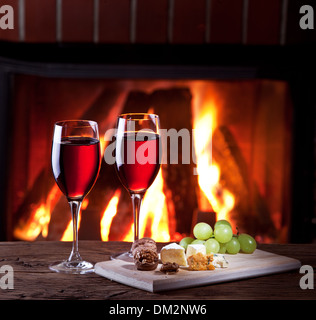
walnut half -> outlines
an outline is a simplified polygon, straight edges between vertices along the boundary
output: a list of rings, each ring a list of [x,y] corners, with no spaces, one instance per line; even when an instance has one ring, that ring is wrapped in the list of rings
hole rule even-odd
[[[134,255],[134,262],[138,270],[143,270],[147,271],[156,269],[158,265],[158,255],[156,251],[147,248],[143,248],[141,249],[136,251]]]
[[[161,266],[160,271],[166,274],[173,274],[177,272],[178,272],[179,268],[179,265],[177,263],[173,263],[167,262],[165,263]]]

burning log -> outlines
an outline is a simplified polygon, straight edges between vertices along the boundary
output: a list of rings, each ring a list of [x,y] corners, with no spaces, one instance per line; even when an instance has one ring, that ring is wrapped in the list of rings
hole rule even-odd
[[[51,240],[56,240],[56,235],[62,235],[63,230],[71,218],[69,206],[65,198],[58,189],[50,170],[50,166],[46,166],[39,174],[34,183],[25,196],[22,203],[16,212],[13,219],[13,233],[16,239],[34,240],[42,233],[44,238]],[[89,109],[82,114],[81,118],[86,119],[102,119],[98,121],[101,139],[104,131],[108,128],[112,126],[116,118],[113,114],[113,109],[120,95],[120,91],[113,88],[109,89],[105,88],[96,99]],[[50,154],[49,150],[46,154]]]
[[[106,185],[111,189],[110,194],[113,195],[116,189],[121,188],[121,194],[117,209],[117,213],[112,221],[111,229],[109,235],[109,240],[114,240],[123,239],[124,235],[128,234],[131,228],[131,222],[133,221],[132,206],[131,200],[129,194],[121,184],[117,176],[113,165],[111,165],[104,163],[103,165],[106,169],[106,174],[104,175],[104,179],[111,179],[110,185],[107,181],[103,181],[105,182],[100,181],[100,185],[104,187]],[[122,109],[121,113],[125,113],[140,112],[146,113],[148,110],[150,105],[149,100],[149,96],[147,93],[139,91],[131,91],[128,95]]]
[[[55,182],[53,178],[48,176],[47,170],[43,169],[35,181],[31,189],[26,194],[22,203],[13,218],[13,234],[16,239],[29,240],[35,240],[42,232],[44,237],[47,236],[50,219],[50,214],[49,209],[56,204],[59,198],[56,187],[54,189]]]
[[[99,229],[100,231],[100,225],[101,215],[104,211],[107,205],[117,189],[121,187],[115,176],[112,166],[108,164],[101,158],[101,166],[99,176],[94,186],[86,198],[89,202],[89,203],[86,209],[82,211],[81,225],[79,231],[79,235],[80,239],[99,240],[101,239]],[[99,96],[87,111],[83,114],[82,118],[89,119],[97,119],[99,128],[100,140],[103,143],[103,136],[106,130],[115,126],[116,119],[116,115],[119,111],[119,105],[117,102],[122,95],[121,90],[117,90],[116,88],[111,88],[109,89],[104,89]],[[104,149],[106,146],[104,143]],[[91,230],[95,230],[92,233]]]
[[[221,126],[216,128],[213,135],[213,151],[212,156],[216,163],[219,164],[221,172],[220,182],[222,186],[226,188],[235,195],[235,205],[233,210],[231,213],[231,217],[241,230],[246,228],[248,233],[255,234],[260,234],[260,232],[264,232],[274,237],[276,231],[269,211],[264,199],[260,194],[258,187],[255,181],[250,180],[246,162],[233,136],[227,127]],[[257,230],[259,225],[261,229]]]
[[[208,223],[209,225],[213,227],[215,225],[216,221],[216,213],[212,211],[202,211],[197,209],[194,212],[191,229],[192,230],[197,223],[202,222]],[[193,233],[190,235],[193,236]]]
[[[248,201],[241,201],[244,200],[249,199],[250,193],[247,166],[239,148],[234,138],[227,127],[223,126],[218,126],[213,133],[212,146],[212,156],[214,161],[219,165],[221,172],[221,185],[233,193],[237,198],[237,202],[241,211],[249,212],[249,205]]]
[[[101,240],[100,229],[100,221],[103,213],[114,194],[117,189],[122,188],[115,174],[113,166],[107,164],[102,160],[101,168],[98,179],[90,193],[88,194],[87,198],[89,202],[88,207],[84,210],[82,210],[82,217],[81,226],[79,231],[79,235],[80,239],[97,240]],[[91,230],[95,230],[92,233]]]
[[[162,174],[164,182],[163,192],[166,198],[169,225],[169,229],[173,234],[176,230],[181,233],[189,233],[191,228],[193,212],[197,207],[197,202],[196,191],[198,189],[196,176],[193,175],[194,166],[192,161],[188,164],[182,164],[182,150],[181,139],[179,139],[178,160],[178,164],[172,164],[169,157],[167,164],[162,165]],[[157,90],[150,94],[139,91],[131,91],[128,96],[122,111],[123,113],[134,112],[147,112],[151,109],[160,116],[161,124],[161,128],[168,129],[174,128],[178,131],[186,127],[190,133],[192,130],[191,97],[189,89],[183,89]],[[127,234],[130,230],[132,218],[132,208],[128,193],[123,189],[118,206],[118,213],[113,219],[109,240],[116,239],[123,234]],[[147,226],[145,226],[145,234],[150,234],[148,226],[153,218],[147,217]]]
[[[127,97],[123,107],[121,113],[136,113],[134,112],[144,113],[148,112],[148,110],[150,106],[150,95],[144,92],[140,91],[130,91]]]
[[[173,204],[175,215],[177,232],[182,233],[189,233],[191,228],[193,214],[197,206],[197,197],[196,193],[198,189],[197,178],[193,173],[195,167],[191,157],[189,165],[182,162],[182,139],[178,140],[178,164],[171,163],[170,154],[167,160],[167,164],[162,165],[162,172],[165,183],[164,192],[167,198],[167,203]],[[189,89],[185,88],[177,88],[166,90],[157,90],[151,94],[151,106],[154,108],[155,112],[159,114],[162,128],[167,130],[174,128],[178,132],[183,128],[188,129],[188,132],[192,133],[192,122],[191,101],[192,97]],[[192,144],[192,135],[190,135],[190,147]],[[169,152],[171,148],[164,148]]]
[[[47,240],[60,240],[69,222],[72,219],[69,205],[65,196],[59,191],[61,196],[59,200],[56,205],[52,208],[51,215],[51,221],[50,221],[48,233]]]

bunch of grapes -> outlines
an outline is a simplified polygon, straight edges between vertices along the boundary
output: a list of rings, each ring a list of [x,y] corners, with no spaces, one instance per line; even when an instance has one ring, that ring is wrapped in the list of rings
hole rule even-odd
[[[185,237],[180,241],[180,245],[186,249],[189,244],[204,244],[206,248],[206,253],[224,253],[235,254],[239,252],[248,253],[253,253],[257,246],[255,239],[251,236],[247,234],[243,233],[236,235],[233,234],[232,228],[230,223],[226,220],[218,220],[214,226],[214,230],[209,224],[202,222],[198,223],[194,226],[193,233],[195,239],[191,237]]]

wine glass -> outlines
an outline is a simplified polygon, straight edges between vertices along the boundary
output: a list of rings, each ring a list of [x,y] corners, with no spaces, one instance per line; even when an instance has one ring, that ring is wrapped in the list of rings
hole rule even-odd
[[[132,200],[134,224],[134,241],[139,240],[139,217],[142,200],[147,190],[155,179],[160,168],[161,151],[159,130],[160,124],[158,115],[145,113],[127,113],[119,116],[117,122],[115,157],[115,168],[121,182],[130,194]],[[129,252],[119,253],[112,256],[111,259],[119,259],[129,261],[133,258],[130,250]]]
[[[97,122],[85,120],[68,120],[55,123],[52,148],[52,171],[57,184],[68,200],[71,210],[73,226],[73,239],[72,250],[68,260],[55,262],[49,266],[50,269],[57,272],[81,274],[95,271],[93,263],[85,261],[82,259],[78,250],[78,217],[83,199],[89,192],[92,188],[98,176],[100,168],[100,146],[98,128]]]

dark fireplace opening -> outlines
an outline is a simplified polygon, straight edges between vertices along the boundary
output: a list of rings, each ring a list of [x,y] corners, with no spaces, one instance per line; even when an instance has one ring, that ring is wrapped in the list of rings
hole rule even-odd
[[[290,48],[251,47],[247,49],[233,46],[235,54],[231,57],[227,52],[228,46],[209,46],[147,47],[140,57],[142,46],[125,50],[124,57],[115,55],[121,46],[98,48],[87,45],[71,64],[71,54],[79,51],[77,46],[54,47],[41,45],[51,53],[49,61],[43,61],[40,55],[24,55],[28,60],[2,58],[1,83],[6,92],[1,98],[6,107],[6,161],[5,180],[2,186],[4,207],[1,218],[2,223],[1,238],[7,240],[71,240],[70,211],[66,200],[56,185],[51,172],[50,152],[54,121],[73,118],[88,119],[98,121],[102,148],[106,149],[105,132],[115,126],[116,116],[122,112],[154,112],[160,115],[162,128],[188,129],[194,149],[196,161],[189,164],[165,164],[144,202],[142,235],[152,237],[157,241],[176,241],[191,232],[193,224],[202,217],[209,219],[229,219],[235,227],[256,236],[258,242],[311,242],[315,236],[313,220],[314,187],[313,172],[314,106],[315,98],[312,94],[312,82],[307,71],[290,62],[294,50]],[[80,239],[119,240],[132,241],[132,216],[129,196],[120,184],[112,167],[103,160],[99,178],[83,204],[79,233]],[[180,55],[184,48],[189,50],[185,55]],[[199,60],[197,52],[203,52]]]

